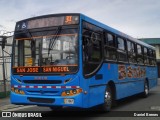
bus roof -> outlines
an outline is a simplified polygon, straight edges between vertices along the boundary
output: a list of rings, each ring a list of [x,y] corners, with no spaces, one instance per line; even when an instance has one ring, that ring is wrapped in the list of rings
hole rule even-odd
[[[44,17],[58,16],[67,15],[80,15],[82,19],[83,19],[102,28],[112,32],[113,33],[114,33],[122,37],[124,37],[132,41],[144,46],[152,49],[155,50],[155,47],[152,46],[143,42],[132,37],[128,35],[113,28],[106,25],[91,18],[83,14],[79,13],[62,13],[58,14],[53,14],[38,16],[22,20],[17,22],[17,23],[22,21],[33,20],[31,19],[36,19]]]
[[[128,35],[113,28],[106,25],[91,18],[82,14],[81,15],[82,19],[83,19],[87,21],[100,27],[109,31],[118,35],[122,37],[124,37],[132,41],[144,46],[152,49],[155,50],[155,47],[152,46],[139,40],[132,37]]]
[[[29,18],[24,19],[16,22],[16,23],[24,21],[32,20],[35,19],[44,18],[56,16],[66,16],[75,15],[79,16],[77,15],[81,15],[85,16],[83,14],[77,13],[61,13],[57,14],[50,14],[37,16]]]

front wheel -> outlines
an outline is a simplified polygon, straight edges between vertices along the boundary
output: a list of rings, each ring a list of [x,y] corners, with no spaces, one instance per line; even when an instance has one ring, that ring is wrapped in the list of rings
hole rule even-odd
[[[104,101],[104,103],[100,106],[100,110],[102,111],[106,111],[104,112],[109,111],[111,110],[113,100],[112,99],[112,92],[110,87],[108,86],[105,92]]]

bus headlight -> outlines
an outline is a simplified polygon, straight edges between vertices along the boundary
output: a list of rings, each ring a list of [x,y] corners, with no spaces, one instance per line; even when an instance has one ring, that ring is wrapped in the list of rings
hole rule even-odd
[[[20,90],[19,93],[24,95],[25,94],[23,90]]]
[[[19,94],[19,90],[17,89],[15,89],[14,92],[18,94]]]
[[[76,94],[77,92],[77,90],[75,89],[71,91],[73,92],[71,93]]]
[[[69,95],[70,93],[70,91],[68,90],[64,92],[66,93],[64,94]]]
[[[20,90],[16,88],[12,87],[11,90],[11,91],[17,93],[15,94],[20,94],[24,95],[26,93],[22,90]]]
[[[82,89],[80,88],[76,89],[68,90],[62,92],[61,96],[72,96],[78,94],[82,92]]]

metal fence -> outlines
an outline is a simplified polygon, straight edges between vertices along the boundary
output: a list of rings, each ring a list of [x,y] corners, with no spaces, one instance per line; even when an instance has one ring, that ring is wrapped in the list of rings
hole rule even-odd
[[[7,94],[8,96],[8,94],[10,90],[10,78],[11,72],[10,74],[11,70],[11,59],[12,49],[12,45],[13,37],[9,37],[8,39],[7,37],[7,44],[6,42],[5,47],[2,51],[1,47],[1,43],[0,46],[0,98],[5,97]]]
[[[0,92],[4,92],[4,82],[2,81],[0,81]],[[6,81],[6,91],[10,91],[10,81]]]

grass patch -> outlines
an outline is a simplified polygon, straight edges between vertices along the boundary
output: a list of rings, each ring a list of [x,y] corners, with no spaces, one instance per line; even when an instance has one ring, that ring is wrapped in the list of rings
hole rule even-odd
[[[7,91],[6,96],[4,92],[0,92],[0,98],[4,98],[9,96],[10,95],[10,91]]]

